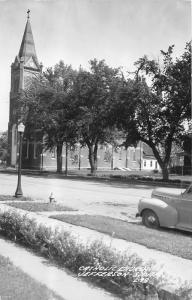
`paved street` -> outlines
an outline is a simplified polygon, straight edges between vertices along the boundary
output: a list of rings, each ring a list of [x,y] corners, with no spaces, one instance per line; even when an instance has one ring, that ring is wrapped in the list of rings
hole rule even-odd
[[[134,217],[137,209],[137,204],[140,198],[150,196],[153,188],[143,185],[133,185],[122,183],[118,183],[107,181],[99,182],[99,181],[72,179],[63,179],[47,178],[28,176],[22,175],[22,187],[24,196],[29,196],[35,199],[40,199],[47,200],[52,191],[57,201],[74,208],[88,212],[88,213],[101,214],[125,219]],[[7,194],[14,195],[17,183],[17,176],[14,174],[0,174],[0,194]]]

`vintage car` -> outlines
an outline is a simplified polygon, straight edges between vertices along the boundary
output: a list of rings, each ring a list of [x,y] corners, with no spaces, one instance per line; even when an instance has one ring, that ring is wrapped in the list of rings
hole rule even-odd
[[[153,191],[151,197],[152,198],[144,198],[140,199],[138,206],[138,212],[136,216],[141,216],[143,224],[148,227],[153,228],[164,227],[175,228],[187,231],[192,231],[192,182],[186,190],[176,189],[160,188]]]

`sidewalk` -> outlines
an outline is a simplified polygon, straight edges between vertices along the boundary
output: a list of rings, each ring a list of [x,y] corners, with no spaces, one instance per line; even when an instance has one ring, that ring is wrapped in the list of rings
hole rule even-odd
[[[96,240],[101,240],[107,245],[117,250],[122,252],[126,251],[131,254],[135,253],[146,262],[153,260],[157,263],[156,264],[157,274],[161,274],[165,273],[168,275],[169,279],[167,283],[163,288],[169,291],[173,292],[177,289],[183,284],[187,281],[192,281],[192,260],[185,259],[166,253],[152,249],[149,249],[144,246],[139,245],[135,243],[128,242],[124,240],[113,238],[99,232],[82,227],[76,226],[53,219],[50,219],[46,216],[38,213],[27,212],[27,215],[31,218],[35,219],[38,224],[43,224],[54,229],[58,227],[58,230],[65,230],[69,232],[75,236],[83,243],[89,243]],[[0,211],[15,210],[14,208],[9,207],[4,204],[0,204]],[[20,209],[16,209],[19,212],[22,214],[26,214],[26,211]]]

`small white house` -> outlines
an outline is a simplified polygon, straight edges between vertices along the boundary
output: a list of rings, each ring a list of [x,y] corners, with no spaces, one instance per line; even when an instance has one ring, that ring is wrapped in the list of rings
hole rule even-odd
[[[152,149],[147,145],[143,143],[143,148],[142,155],[143,153],[142,162],[142,169],[145,170],[160,170],[160,167],[157,161],[154,156]]]

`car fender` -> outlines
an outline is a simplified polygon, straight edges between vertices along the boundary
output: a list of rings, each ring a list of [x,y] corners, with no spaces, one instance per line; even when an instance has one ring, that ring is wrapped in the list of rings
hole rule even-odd
[[[139,212],[141,216],[145,209],[146,210],[151,210],[155,212],[158,217],[160,225],[160,226],[171,227],[175,227],[175,226],[177,223],[178,217],[178,213],[176,209],[167,203],[159,199],[155,198],[142,198],[139,203]]]

